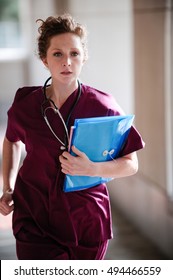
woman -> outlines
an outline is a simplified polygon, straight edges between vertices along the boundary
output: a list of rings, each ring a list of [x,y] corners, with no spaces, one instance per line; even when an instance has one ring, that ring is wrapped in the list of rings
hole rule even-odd
[[[69,15],[50,17],[44,21],[40,20],[41,24],[39,28],[38,49],[39,57],[51,73],[51,84],[44,87],[26,87],[18,89],[13,103],[8,113],[8,123],[3,146],[3,194],[0,201],[0,211],[4,216],[13,211],[13,230],[16,241],[16,246],[18,259],[103,259],[108,245],[108,240],[112,238],[111,218],[108,192],[104,183],[85,190],[66,193],[62,190],[65,174],[76,175],[97,176],[118,178],[135,174],[138,168],[138,163],[136,151],[143,148],[143,142],[138,132],[132,127],[129,134],[127,142],[123,149],[119,158],[113,161],[94,163],[81,151],[72,146],[75,157],[67,152],[66,147],[64,121],[69,128],[73,125],[76,118],[118,115],[122,113],[120,108],[111,95],[85,85],[81,85],[78,80],[83,65],[87,59],[86,36],[86,30]],[[17,174],[20,157],[20,144],[21,140],[25,144],[26,156],[22,166]],[[55,114],[58,107],[61,115]]]

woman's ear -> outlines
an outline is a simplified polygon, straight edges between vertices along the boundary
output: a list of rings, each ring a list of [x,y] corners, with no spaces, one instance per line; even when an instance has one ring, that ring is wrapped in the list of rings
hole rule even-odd
[[[46,60],[46,58],[42,58],[42,61],[44,65],[48,68],[47,58]]]

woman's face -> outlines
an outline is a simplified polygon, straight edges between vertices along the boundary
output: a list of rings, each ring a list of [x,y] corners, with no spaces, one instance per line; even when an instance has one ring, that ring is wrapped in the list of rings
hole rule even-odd
[[[80,74],[84,61],[84,53],[80,38],[80,37],[72,33],[63,33],[65,34],[55,35],[55,36],[51,38],[49,48],[48,47],[46,58],[43,59],[43,62],[45,65],[49,70],[53,79],[57,80],[58,82],[65,83],[76,81],[76,80]]]

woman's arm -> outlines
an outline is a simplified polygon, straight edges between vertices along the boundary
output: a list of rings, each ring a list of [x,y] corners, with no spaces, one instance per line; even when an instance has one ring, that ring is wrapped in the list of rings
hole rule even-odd
[[[4,215],[6,215],[10,213],[13,209],[12,198],[12,194],[16,178],[20,160],[21,152],[21,143],[19,142],[11,142],[6,138],[5,137],[3,144],[2,165],[3,185],[3,194],[1,198],[0,199],[0,212]]]
[[[136,152],[134,152],[123,157],[119,158],[115,160],[103,162],[94,162],[90,161],[86,154],[80,151],[76,148],[73,145],[72,149],[73,151],[77,156],[75,157],[73,156],[67,152],[63,152],[63,154],[59,157],[61,165],[62,171],[65,174],[73,175],[94,176],[104,177],[111,178],[117,178],[129,176],[135,174],[138,170],[138,161]]]

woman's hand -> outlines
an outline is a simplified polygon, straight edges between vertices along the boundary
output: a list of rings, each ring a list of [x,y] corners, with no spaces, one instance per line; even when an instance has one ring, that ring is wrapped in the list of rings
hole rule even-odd
[[[75,156],[72,155],[66,151],[62,153],[62,154],[59,158],[61,165],[62,172],[65,174],[74,175],[93,176],[92,174],[93,172],[93,162],[89,160],[89,159],[86,155],[86,154],[80,151],[74,146],[72,146],[72,151],[77,155]]]
[[[0,213],[5,216],[9,214],[13,211],[14,207],[13,201],[12,198],[12,191],[7,191],[1,196],[0,201]]]
[[[62,172],[65,174],[83,176],[91,176],[91,177],[95,176],[109,178],[120,178],[133,175],[138,171],[138,160],[136,152],[131,153],[122,157],[113,160],[102,162],[94,162],[89,159],[86,154],[78,150],[76,147],[72,146],[72,151],[77,155],[75,156],[72,155],[66,151],[62,153],[62,154],[59,158],[61,165]]]

